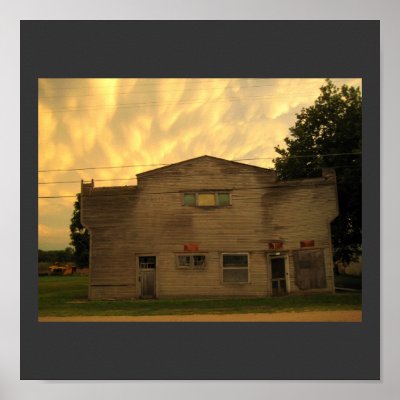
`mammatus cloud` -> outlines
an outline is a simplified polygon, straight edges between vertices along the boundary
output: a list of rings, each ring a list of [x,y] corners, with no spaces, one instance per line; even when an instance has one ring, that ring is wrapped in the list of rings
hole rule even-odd
[[[319,79],[208,79],[39,79],[39,170],[65,169],[98,166],[139,165],[172,163],[206,154],[229,159],[254,158],[259,157],[268,159],[251,161],[255,166],[272,167],[271,158],[276,156],[274,149],[278,144],[282,146],[289,129],[295,122],[295,114],[315,100],[325,80]],[[55,199],[39,199],[39,248],[64,248],[68,243],[68,225],[72,214],[74,198],[59,198]],[[112,180],[134,178],[136,174],[154,168],[148,167],[39,173],[39,182],[80,181],[94,178],[97,186],[136,184],[136,180],[124,181]],[[63,196],[74,195],[80,191],[80,183],[39,184],[39,196]],[[337,79],[334,83],[361,86],[361,79]]]
[[[38,234],[40,239],[44,245],[42,248],[39,244],[39,248],[46,249],[63,249],[68,246],[70,241],[68,227],[63,226],[65,225],[53,227],[55,226],[50,226],[43,224],[38,224]]]

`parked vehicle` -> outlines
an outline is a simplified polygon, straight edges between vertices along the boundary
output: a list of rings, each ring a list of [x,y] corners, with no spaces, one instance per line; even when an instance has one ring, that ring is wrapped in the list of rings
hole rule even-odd
[[[59,264],[57,261],[56,263],[50,266],[49,269],[50,275],[62,275],[64,276],[71,275],[76,272],[76,267],[71,264]]]

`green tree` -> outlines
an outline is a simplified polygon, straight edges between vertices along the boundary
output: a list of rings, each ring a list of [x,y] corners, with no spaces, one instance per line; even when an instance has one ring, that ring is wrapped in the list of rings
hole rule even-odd
[[[322,167],[332,167],[336,170],[339,208],[339,216],[332,222],[331,229],[335,260],[346,262],[356,258],[361,252],[362,234],[362,220],[361,159],[362,137],[362,97],[360,88],[344,85],[340,88],[336,87],[329,78],[325,85],[320,88],[320,95],[312,106],[302,109],[297,118],[294,126],[289,129],[291,134],[285,139],[286,148],[275,147],[276,152],[282,157],[274,159],[275,168],[280,179],[291,179],[320,176]]]
[[[74,208],[70,226],[70,236],[71,240],[70,244],[74,247],[74,258],[75,262],[78,267],[87,267],[89,264],[89,247],[90,239],[88,230],[81,224],[80,215],[81,203],[80,194],[77,194],[77,199],[74,204]]]
[[[47,250],[47,251],[39,249],[38,252],[38,261],[41,262],[48,262],[52,263],[59,262],[69,262],[74,261],[74,251],[72,247],[66,247],[65,250]]]

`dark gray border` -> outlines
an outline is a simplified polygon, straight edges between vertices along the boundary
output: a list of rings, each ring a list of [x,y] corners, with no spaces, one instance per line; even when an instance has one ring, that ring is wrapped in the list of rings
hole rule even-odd
[[[86,21],[22,21],[21,29],[21,267],[21,379],[365,379],[380,379],[379,347],[379,21]],[[363,286],[363,323],[248,323],[244,324],[232,323],[37,323],[37,279],[36,275],[37,235],[37,77],[122,77],[361,77],[363,81]]]

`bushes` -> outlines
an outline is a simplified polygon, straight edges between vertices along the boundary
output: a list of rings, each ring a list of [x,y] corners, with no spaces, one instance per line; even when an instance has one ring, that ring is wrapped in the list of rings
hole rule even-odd
[[[53,263],[58,262],[62,263],[66,262],[70,262],[74,261],[74,252],[72,248],[73,247],[67,247],[66,249],[62,250],[52,250],[46,251],[38,249],[38,261],[40,262],[44,262]]]

